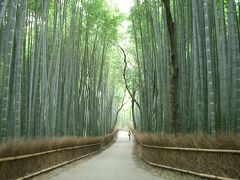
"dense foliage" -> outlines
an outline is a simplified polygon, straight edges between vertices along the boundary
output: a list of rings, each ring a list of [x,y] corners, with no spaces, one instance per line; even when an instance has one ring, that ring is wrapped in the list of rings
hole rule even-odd
[[[20,0],[5,0],[0,3],[0,91],[1,98],[0,101],[0,134],[2,140],[13,137],[25,137],[64,136],[75,135],[82,136],[86,135],[95,136],[109,133],[113,130],[115,123],[115,116],[119,102],[117,98],[115,98],[116,88],[112,77],[109,77],[110,62],[109,52],[112,48],[112,44],[117,40],[118,36],[117,30],[122,18],[118,11],[113,9],[108,6],[105,0]]]
[[[1,140],[14,137],[45,137],[78,135],[79,136],[95,136],[110,133],[114,128],[128,96],[132,96],[132,115],[134,127],[144,132],[173,133],[202,133],[213,135],[224,133],[240,133],[240,127],[240,24],[239,11],[240,5],[234,0],[141,0],[136,0],[129,17],[131,24],[130,31],[132,44],[124,47],[118,46],[118,28],[123,18],[117,9],[109,7],[106,0],[3,0],[0,4],[0,132]],[[118,61],[123,57],[124,61]]]
[[[216,135],[222,133],[240,133],[240,61],[239,57],[240,53],[240,42],[239,7],[235,0],[179,0],[175,1],[171,0],[135,0],[135,5],[132,9],[130,19],[132,22],[132,28],[131,30],[132,38],[135,43],[135,58],[137,77],[137,82],[135,85],[140,106],[135,109],[137,129],[146,132],[173,133],[173,134],[184,133],[206,133],[212,135]]]

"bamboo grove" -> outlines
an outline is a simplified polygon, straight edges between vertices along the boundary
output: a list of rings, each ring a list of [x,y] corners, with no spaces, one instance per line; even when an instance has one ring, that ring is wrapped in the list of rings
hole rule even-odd
[[[103,135],[112,132],[115,125],[115,117],[119,103],[115,98],[116,88],[113,81],[113,78],[109,77],[109,58],[108,54],[112,47],[112,43],[117,40],[117,28],[121,21],[122,17],[117,11],[109,7],[104,0],[3,0],[0,4],[0,75],[0,91],[1,95],[0,104],[0,130],[1,140],[16,137],[44,137],[67,136],[94,136]]]
[[[232,0],[135,0],[135,5],[132,9],[130,19],[132,23],[131,34],[132,40],[135,44],[135,48],[133,53],[136,66],[131,72],[135,74],[131,81],[136,82],[132,87],[132,92],[136,92],[136,99],[139,105],[134,108],[137,129],[143,132],[152,132],[172,134],[201,133],[208,134],[214,136],[223,133],[240,133],[240,61],[239,57],[240,49],[240,16],[239,12],[240,6],[240,2]]]

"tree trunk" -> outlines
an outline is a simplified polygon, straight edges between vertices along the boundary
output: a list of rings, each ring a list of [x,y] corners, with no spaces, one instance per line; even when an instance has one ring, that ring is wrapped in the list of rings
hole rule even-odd
[[[174,24],[171,12],[170,5],[170,0],[163,0],[164,6],[165,4],[166,16],[167,24],[170,41],[171,53],[171,69],[172,67],[170,86],[170,90],[171,98],[170,96],[171,108],[171,130],[173,134],[178,135],[181,124],[178,119],[178,77],[179,71],[177,59],[176,44],[175,24]]]

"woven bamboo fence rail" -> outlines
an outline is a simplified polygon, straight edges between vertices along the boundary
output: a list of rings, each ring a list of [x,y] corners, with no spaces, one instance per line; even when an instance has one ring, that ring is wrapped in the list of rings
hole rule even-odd
[[[9,179],[27,179],[43,173],[72,162],[83,158],[97,153],[108,146],[115,138],[117,133],[113,133],[109,138],[104,140],[97,143],[83,145],[77,146],[58,149],[41,152],[13,157],[0,158],[0,180]]]
[[[240,150],[231,150],[215,149],[206,149],[194,148],[190,148],[174,147],[168,147],[156,146],[145,144],[141,142],[140,144],[142,144],[140,145],[148,148],[163,149],[170,150],[188,151],[201,152],[219,153],[227,153],[240,154]]]
[[[136,141],[137,143],[137,147],[138,155],[147,163],[153,166],[167,169],[180,172],[186,173],[204,178],[225,180],[228,179],[240,179],[240,150],[234,150],[212,149],[189,148],[177,147],[164,147],[153,145],[145,144],[141,142]]]

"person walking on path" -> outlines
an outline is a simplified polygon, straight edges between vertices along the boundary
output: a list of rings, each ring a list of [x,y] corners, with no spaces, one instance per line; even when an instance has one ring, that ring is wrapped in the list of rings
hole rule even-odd
[[[129,140],[131,140],[131,131],[129,130],[128,132]]]

